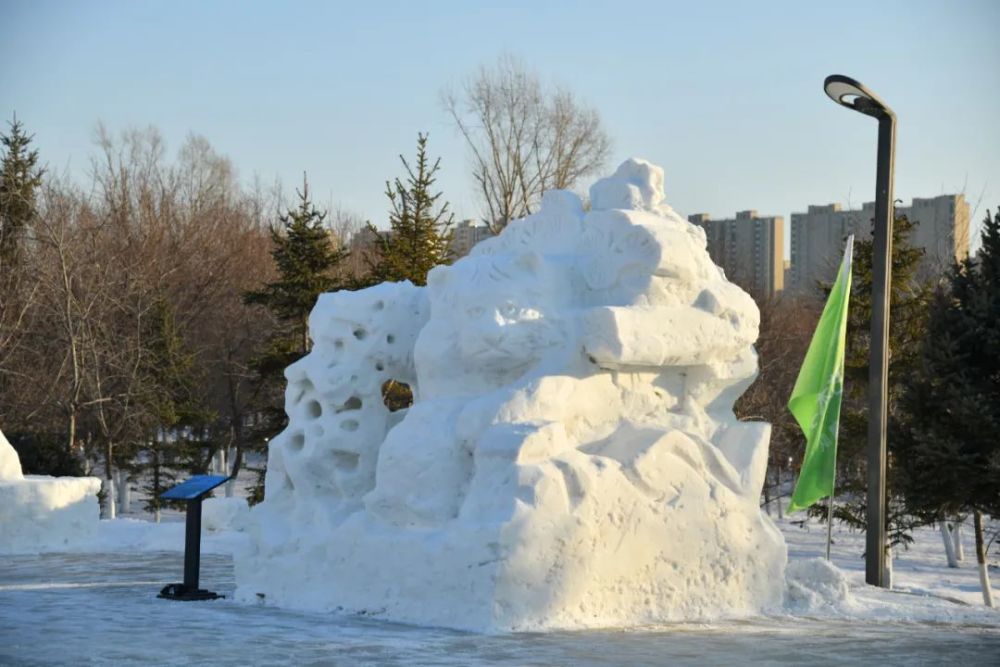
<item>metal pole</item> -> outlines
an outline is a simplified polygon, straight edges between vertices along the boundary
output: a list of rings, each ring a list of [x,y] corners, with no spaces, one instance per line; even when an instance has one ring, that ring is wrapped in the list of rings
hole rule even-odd
[[[828,524],[827,531],[826,554],[826,560],[831,561],[832,526],[833,512],[833,496],[831,495],[828,499],[828,514],[827,518]]]
[[[877,117],[879,121],[873,256],[873,293],[869,367],[869,387],[868,474],[866,550],[866,582],[870,585],[886,587],[885,547],[886,541],[887,382],[888,378],[888,348],[892,245],[895,115],[885,108]]]
[[[185,542],[184,585],[188,591],[197,591],[199,586],[200,552],[201,518],[202,497],[187,501],[186,531]]]

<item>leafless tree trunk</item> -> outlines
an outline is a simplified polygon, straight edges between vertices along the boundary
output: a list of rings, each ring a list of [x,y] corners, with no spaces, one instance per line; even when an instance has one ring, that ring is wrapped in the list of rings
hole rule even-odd
[[[981,511],[975,510],[973,514],[974,518],[974,524],[977,560],[984,603],[988,607],[993,608],[994,604],[989,576],[988,568],[984,543],[984,535],[983,516]]]
[[[955,556],[953,538],[946,521],[939,521],[939,527],[946,554],[947,563],[949,568],[958,568],[959,566]]]

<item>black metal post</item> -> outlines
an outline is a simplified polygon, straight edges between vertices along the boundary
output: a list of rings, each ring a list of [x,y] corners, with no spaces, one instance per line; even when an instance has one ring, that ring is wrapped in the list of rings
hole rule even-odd
[[[894,219],[893,179],[895,134],[895,115],[884,107],[877,116],[879,122],[873,255],[873,286],[871,331],[869,361],[869,418],[867,464],[868,470],[868,483],[866,517],[866,583],[884,588],[889,585],[886,576],[886,475],[887,445],[887,402],[889,315],[891,283],[892,231]]]
[[[210,591],[199,589],[200,567],[200,550],[202,502],[211,490],[228,481],[228,477],[220,475],[197,475],[161,494],[160,498],[167,500],[184,500],[186,504],[185,550],[184,569],[184,583],[166,584],[157,597],[175,600],[208,600],[224,597]]]
[[[187,501],[186,518],[185,552],[184,571],[184,587],[190,591],[197,591],[199,587],[200,555],[201,522],[202,506],[202,497]]]

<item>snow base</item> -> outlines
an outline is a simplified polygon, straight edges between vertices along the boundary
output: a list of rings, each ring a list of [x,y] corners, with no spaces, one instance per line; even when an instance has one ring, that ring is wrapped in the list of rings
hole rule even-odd
[[[98,525],[100,511],[97,496],[102,481],[92,477],[83,478],[36,476],[29,475],[21,479],[0,481],[0,553],[30,553],[65,550],[92,538]]]
[[[28,553],[67,550],[89,539],[95,534],[100,512],[96,493],[101,489],[101,480],[91,477],[24,476],[17,453],[0,430],[0,554]]]
[[[785,607],[787,611],[812,612],[825,608],[834,609],[849,607],[853,601],[848,581],[844,573],[827,560],[820,558],[794,560],[788,564],[786,571],[786,581],[787,585]]]
[[[765,472],[770,425],[736,421],[731,406],[756,376],[757,306],[709,260],[703,231],[676,215],[663,201],[663,171],[644,161],[630,160],[592,188],[590,212],[572,192],[548,192],[538,213],[512,224],[453,265],[433,269],[425,289],[404,283],[321,296],[310,318],[313,351],[286,370],[288,428],[270,442],[265,501],[251,510],[246,551],[235,554],[238,599],[291,607],[359,613],[404,622],[490,632],[629,626],[755,614],[782,605],[786,551],[782,535],[757,506]],[[382,403],[381,388],[390,379],[410,384],[416,400],[410,409],[390,414]]]

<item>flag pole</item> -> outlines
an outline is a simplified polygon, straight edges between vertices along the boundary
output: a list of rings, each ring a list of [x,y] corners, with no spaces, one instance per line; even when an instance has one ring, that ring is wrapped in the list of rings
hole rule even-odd
[[[831,560],[832,527],[834,494],[832,492],[828,499],[828,507],[827,520],[828,524],[827,529],[826,556],[827,561]],[[834,478],[835,480],[835,473]]]

